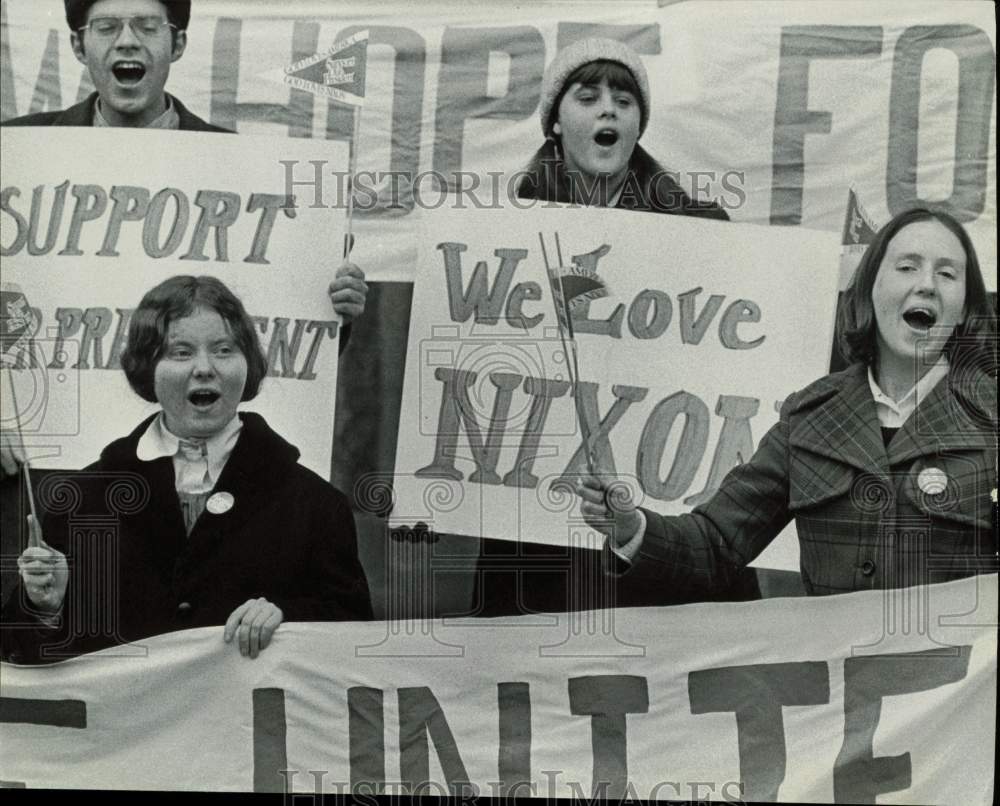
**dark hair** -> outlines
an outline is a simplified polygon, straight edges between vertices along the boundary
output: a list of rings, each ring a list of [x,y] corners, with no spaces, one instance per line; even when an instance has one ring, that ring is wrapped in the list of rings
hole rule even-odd
[[[267,363],[252,321],[240,300],[219,280],[212,276],[178,275],[165,280],[145,294],[130,318],[127,345],[121,356],[122,367],[131,386],[138,395],[147,401],[156,402],[154,383],[155,368],[165,350],[169,324],[193,313],[199,307],[213,310],[218,313],[231,330],[235,343],[247,361],[247,378],[241,400],[248,401],[257,395],[261,383],[267,372]]]
[[[595,60],[581,65],[566,78],[552,105],[548,120],[545,125],[545,131],[548,137],[555,137],[552,131],[563,98],[570,87],[577,83],[587,86],[600,85],[605,79],[612,90],[627,91],[633,95],[640,107],[640,132],[644,130],[648,113],[640,88],[632,72],[620,62],[608,60]]]
[[[989,301],[977,255],[966,230],[952,215],[942,210],[919,206],[899,213],[879,230],[865,252],[843,296],[837,322],[837,340],[839,348],[848,362],[860,361],[872,365],[877,356],[877,324],[871,297],[878,272],[890,242],[903,228],[913,223],[931,220],[938,221],[958,238],[966,255],[964,320],[954,331],[944,347],[944,351],[952,365],[972,361],[988,360],[991,374],[995,374],[995,356],[996,315]]]
[[[99,0],[64,0],[66,20],[69,27],[74,32],[86,25],[89,10]],[[158,0],[165,8],[168,21],[179,30],[187,30],[191,13],[191,0]]]

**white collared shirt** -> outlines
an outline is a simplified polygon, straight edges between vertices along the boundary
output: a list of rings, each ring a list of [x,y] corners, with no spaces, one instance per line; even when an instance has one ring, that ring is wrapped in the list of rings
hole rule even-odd
[[[872,368],[868,367],[868,381],[875,404],[880,426],[884,428],[899,428],[904,424],[922,400],[927,398],[936,385],[947,376],[949,368],[947,357],[942,354],[938,361],[924,374],[901,400],[897,402],[883,392],[876,382]]]
[[[175,106],[170,96],[166,95],[167,107],[163,113],[153,120],[141,128],[151,129],[178,130],[180,125],[180,118]],[[93,127],[111,127],[101,112],[101,101],[99,96],[94,106],[93,123]]]
[[[140,461],[152,461],[162,457],[172,457],[176,480],[182,478],[182,471],[189,462],[179,451],[180,439],[169,431],[165,425],[163,411],[149,425],[137,444],[136,455]],[[242,422],[237,414],[222,430],[205,440],[208,478],[206,490],[184,490],[184,492],[206,492],[214,487],[235,446],[242,428]]]

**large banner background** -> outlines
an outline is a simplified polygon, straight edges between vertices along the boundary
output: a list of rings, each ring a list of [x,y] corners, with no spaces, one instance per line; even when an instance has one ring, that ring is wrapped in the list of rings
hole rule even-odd
[[[589,799],[593,791],[609,798],[746,800],[803,802],[991,804],[995,748],[997,580],[992,576],[888,593],[878,591],[812,599],[617,611],[610,630],[579,629],[595,622],[590,612],[542,625],[526,620],[426,622],[417,634],[398,631],[395,624],[282,624],[269,648],[252,662],[221,641],[221,627],[175,633],[135,644],[41,668],[3,666],[0,684],[0,778],[10,786],[251,791],[342,792],[354,784],[385,785],[388,793],[406,792],[404,781],[426,793],[507,794],[506,787],[524,782],[514,793]]]
[[[324,158],[346,164],[346,145],[182,132],[127,131],[11,128],[2,137],[4,208],[0,221],[5,283],[17,283],[38,318],[33,340],[4,356],[3,428],[15,429],[9,380],[13,378],[26,448],[34,466],[73,469],[92,463],[111,440],[125,435],[159,406],[143,401],[129,386],[119,363],[129,317],[146,290],[175,274],[211,274],[226,283],[257,322],[270,370],[256,399],[241,406],[262,413],[271,426],[302,451],[302,463],[322,476],[329,476],[340,326],[326,290],[343,240],[343,211],[287,205],[281,159]],[[326,413],[320,427],[302,411]],[[47,156],[25,161],[23,154]]]
[[[204,118],[240,133],[350,140],[354,112],[275,80],[275,72],[361,29],[371,30],[366,97],[360,132],[359,161],[364,199],[379,198],[373,209],[360,214],[356,258],[375,279],[412,279],[414,203],[439,204],[437,172],[453,189],[494,172],[510,178],[543,142],[537,114],[542,71],[560,47],[584,36],[605,35],[623,39],[642,55],[650,77],[651,117],[641,144],[667,168],[681,173],[685,184],[733,200],[732,219],[772,225],[798,225],[840,232],[849,185],[878,221],[920,201],[943,202],[970,227],[985,266],[996,260],[995,22],[992,2],[919,0],[888,2],[656,2],[422,3],[417,12],[411,4],[199,0],[194,6],[187,51],[172,69],[168,89]],[[68,106],[92,89],[70,50],[61,1],[3,0],[0,118]],[[721,182],[738,174],[742,195],[734,201]]]

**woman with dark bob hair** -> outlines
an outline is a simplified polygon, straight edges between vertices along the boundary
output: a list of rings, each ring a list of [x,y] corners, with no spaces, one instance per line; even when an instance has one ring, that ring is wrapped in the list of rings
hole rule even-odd
[[[790,396],[782,406],[779,422],[765,435],[752,459],[732,470],[711,500],[687,514],[669,518],[637,507],[608,479],[586,478],[580,483],[581,511],[589,522],[611,538],[605,545],[610,568],[630,579],[656,578],[669,587],[703,589],[719,586],[758,555],[793,517],[798,531],[802,579],[809,594],[828,594],[938,582],[997,570],[997,395],[996,326],[974,247],[961,225],[948,213],[922,208],[899,213],[875,237],[854,275],[841,311],[838,337],[853,365]]]
[[[223,640],[236,643],[242,655],[256,657],[283,621],[365,620],[372,617],[368,586],[358,558],[353,516],[345,496],[298,462],[299,451],[274,432],[258,414],[236,411],[240,403],[255,398],[268,367],[252,322],[239,299],[216,277],[174,276],[147,292],[132,316],[122,365],[133,391],[162,410],[104,449],[99,460],[80,473],[50,476],[38,492],[51,503],[42,528],[29,518],[33,541],[18,560],[21,578],[3,611],[3,653],[5,660],[26,663],[53,660],[180,629],[224,624]],[[96,540],[81,535],[59,503],[72,499],[74,516],[111,512],[116,527]]]

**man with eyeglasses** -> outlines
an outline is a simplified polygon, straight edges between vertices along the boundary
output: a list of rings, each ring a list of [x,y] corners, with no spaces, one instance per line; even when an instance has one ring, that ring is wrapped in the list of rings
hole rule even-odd
[[[96,91],[81,103],[65,110],[33,114],[7,121],[2,125],[113,126],[224,132],[228,130],[209,124],[191,112],[179,101],[164,91],[171,65],[183,55],[186,44],[186,31],[191,12],[191,0],[64,0],[72,47],[77,59],[87,67]]]
[[[191,15],[191,0],[63,0],[73,50],[78,60],[87,67],[96,90],[84,101],[65,110],[31,114],[3,122],[2,126],[104,126],[150,128],[233,133],[227,129],[212,125],[192,113],[176,98],[164,91],[171,65],[183,55],[187,41],[186,31]],[[346,260],[337,270],[328,290],[334,309],[344,320],[340,343],[342,352],[350,335],[350,323],[364,312],[368,290],[363,271],[356,265]],[[16,470],[19,455],[10,448],[9,441],[0,443],[0,478]]]

